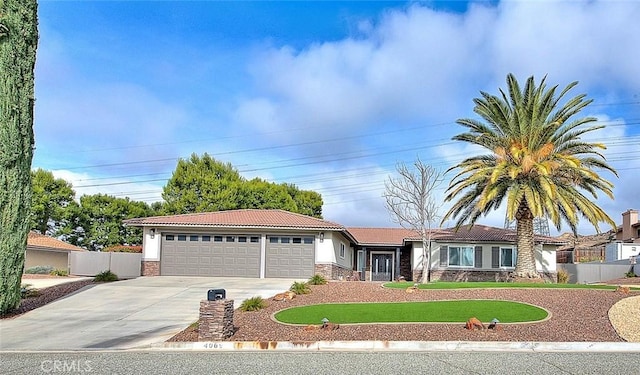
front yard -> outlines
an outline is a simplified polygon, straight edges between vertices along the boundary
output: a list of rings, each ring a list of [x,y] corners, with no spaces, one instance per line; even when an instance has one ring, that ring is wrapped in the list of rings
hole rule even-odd
[[[590,341],[603,342],[625,341],[618,334],[609,319],[608,312],[617,302],[630,296],[639,296],[640,292],[632,291],[628,295],[614,290],[529,288],[525,289],[465,289],[419,290],[413,293],[406,293],[404,289],[383,288],[380,284],[365,282],[331,282],[326,285],[311,286],[311,293],[283,301],[269,301],[265,309],[252,312],[235,311],[234,319],[235,333],[229,340],[234,341],[295,341],[350,340],[437,341],[503,341],[584,342]],[[288,307],[330,303],[355,302],[399,302],[461,300],[465,299],[502,300],[520,302],[542,307],[550,313],[550,318],[541,322],[517,324],[504,324],[502,330],[467,331],[462,323],[383,324],[341,325],[339,329],[328,331],[308,331],[299,326],[284,325],[273,320],[273,314]],[[197,341],[197,328],[193,327],[173,337],[170,341]],[[468,317],[476,316],[477,311],[468,311]]]

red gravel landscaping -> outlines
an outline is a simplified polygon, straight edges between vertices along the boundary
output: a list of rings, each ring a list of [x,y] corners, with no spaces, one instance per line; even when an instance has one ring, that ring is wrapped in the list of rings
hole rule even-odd
[[[311,286],[312,293],[298,296],[290,301],[269,301],[268,308],[255,312],[235,311],[234,320],[235,332],[229,341],[295,341],[350,340],[429,341],[530,341],[553,342],[609,342],[622,341],[609,321],[608,310],[617,302],[628,295],[610,290],[568,289],[494,289],[422,290],[407,294],[403,289],[382,288],[380,284],[365,282],[332,282],[326,285]],[[303,327],[280,324],[271,319],[274,313],[287,307],[330,302],[372,302],[454,300],[460,299],[492,299],[525,302],[544,308],[550,312],[550,318],[543,322],[519,324],[503,324],[501,330],[467,331],[462,324],[387,324],[341,325],[339,329],[332,331],[305,331]],[[189,328],[168,341],[197,341],[197,328]],[[468,311],[469,317],[474,316],[473,311]],[[638,295],[638,291],[630,295]]]

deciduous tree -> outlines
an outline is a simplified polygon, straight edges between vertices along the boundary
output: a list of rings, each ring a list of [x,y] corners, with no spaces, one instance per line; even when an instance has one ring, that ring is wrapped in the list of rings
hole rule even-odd
[[[431,278],[432,239],[434,226],[440,219],[440,211],[441,205],[435,197],[436,190],[441,184],[443,180],[443,175],[441,171],[429,165],[424,164],[418,157],[414,163],[414,169],[409,168],[403,163],[399,163],[396,168],[397,178],[390,177],[385,183],[385,191],[384,195],[387,208],[395,222],[399,223],[402,227],[414,231],[421,240],[422,244],[422,282],[430,282]]]

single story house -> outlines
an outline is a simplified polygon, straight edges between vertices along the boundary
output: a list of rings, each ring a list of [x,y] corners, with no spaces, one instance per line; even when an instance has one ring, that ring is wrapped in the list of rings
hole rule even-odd
[[[355,279],[371,281],[386,281],[403,277],[407,280],[418,280],[422,272],[423,244],[415,232],[399,228],[348,228],[336,223],[286,211],[245,209],[225,211],[129,219],[124,224],[143,228],[142,275],[217,276],[267,278],[307,278],[319,273],[330,279]],[[470,228],[434,230],[432,241],[432,279],[476,280],[501,278],[514,269],[516,259],[515,234],[513,230],[476,225]],[[560,242],[550,237],[536,236],[536,262],[538,271],[552,279],[556,276],[555,251]]]
[[[25,269],[37,266],[51,266],[56,269],[69,271],[69,252],[84,252],[86,250],[49,236],[41,234],[32,230],[28,235],[25,256]]]

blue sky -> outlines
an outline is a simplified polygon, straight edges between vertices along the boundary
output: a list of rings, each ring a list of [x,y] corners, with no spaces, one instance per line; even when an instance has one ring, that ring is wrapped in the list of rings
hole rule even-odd
[[[32,167],[46,169],[73,183],[77,195],[103,193],[149,202],[160,200],[161,191],[180,157],[207,152],[220,161],[232,163],[245,177],[292,183],[324,195],[324,218],[350,226],[395,226],[384,207],[384,181],[394,174],[396,162],[412,163],[417,156],[443,171],[474,151],[450,138],[463,130],[454,120],[473,116],[473,100],[481,90],[496,93],[510,71],[522,81],[532,75],[563,87],[573,81],[581,82],[571,94],[586,93],[595,102],[582,113],[595,116],[608,127],[589,136],[608,145],[606,155],[621,177],[605,174],[615,185],[615,200],[604,198],[598,201],[614,220],[620,223],[623,210],[640,207],[637,191],[640,179],[640,9],[634,1],[543,1],[477,2],[325,1],[39,1],[40,37],[36,70],[36,150]],[[502,227],[505,212],[498,210],[479,222]],[[595,232],[586,222],[579,227],[582,234]]]

